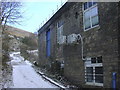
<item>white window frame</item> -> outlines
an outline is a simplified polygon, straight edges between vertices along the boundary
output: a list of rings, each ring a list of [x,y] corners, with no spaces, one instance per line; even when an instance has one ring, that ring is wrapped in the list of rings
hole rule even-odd
[[[99,86],[103,86],[103,83],[99,83],[95,82],[95,67],[103,67],[103,64],[101,63],[91,63],[91,60],[86,60],[85,63],[85,79],[86,85],[90,85]],[[86,68],[88,67],[93,67],[93,82],[87,82],[86,77],[87,79],[86,74]]]
[[[85,23],[84,18],[84,13],[92,9],[93,8],[97,7],[99,5],[96,4],[92,6],[85,10],[84,9],[84,2],[82,6],[83,14],[83,23],[84,31],[87,31],[94,28],[99,26],[99,24],[94,26],[92,26],[92,18],[91,20],[92,17],[90,15],[90,26],[91,24],[90,28],[86,29],[85,30],[85,25],[84,21]],[[92,2],[93,2],[93,1],[92,0]],[[98,18],[99,18],[99,17],[98,16]],[[99,23],[99,20],[98,21]]]

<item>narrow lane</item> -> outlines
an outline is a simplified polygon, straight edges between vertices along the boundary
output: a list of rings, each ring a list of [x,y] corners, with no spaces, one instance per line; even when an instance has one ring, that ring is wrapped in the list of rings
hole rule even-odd
[[[49,82],[44,80],[41,76],[37,74],[31,65],[28,61],[24,61],[24,57],[23,59],[20,55],[20,53],[11,53],[10,56],[12,60],[11,63],[13,67],[13,85],[15,85],[10,88],[58,88],[58,87],[54,85]]]

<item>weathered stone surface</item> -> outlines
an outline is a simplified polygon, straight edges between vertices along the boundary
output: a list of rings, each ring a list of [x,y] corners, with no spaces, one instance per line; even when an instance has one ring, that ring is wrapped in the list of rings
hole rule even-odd
[[[2,89],[2,33],[1,24],[0,27],[0,89]]]

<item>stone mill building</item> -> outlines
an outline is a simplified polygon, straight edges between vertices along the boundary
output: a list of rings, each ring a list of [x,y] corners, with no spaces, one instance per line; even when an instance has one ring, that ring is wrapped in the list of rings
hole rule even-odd
[[[64,75],[67,79],[75,84],[75,85],[80,86],[84,88],[93,88],[97,87],[108,88],[120,88],[120,49],[119,51],[120,43],[120,31],[118,27],[120,23],[119,20],[120,15],[119,14],[119,3],[117,2],[66,2],[38,31],[39,53],[39,66],[44,67],[51,64],[51,60],[60,62],[64,69]]]

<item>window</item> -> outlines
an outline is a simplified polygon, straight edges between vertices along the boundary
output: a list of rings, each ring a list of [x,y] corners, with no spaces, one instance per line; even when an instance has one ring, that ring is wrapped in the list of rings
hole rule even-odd
[[[89,82],[93,82],[93,67],[86,67],[86,81]]]
[[[99,21],[98,20],[98,10],[97,3],[95,2],[86,2],[83,4],[83,8],[84,22],[84,30],[86,30],[93,27],[98,25]]]
[[[98,57],[91,58],[91,63],[102,63],[102,56]]]
[[[103,67],[95,67],[95,82],[98,83],[103,83]]]
[[[50,31],[49,29],[46,33],[46,54],[48,58],[50,55]]]
[[[61,19],[59,22],[58,20],[57,27],[57,43],[61,44],[63,41],[63,21]]]
[[[92,85],[103,86],[103,68],[102,61],[102,57],[95,57],[97,58],[93,57],[95,58],[91,58],[91,60],[86,60],[85,63],[85,80],[86,84]]]

